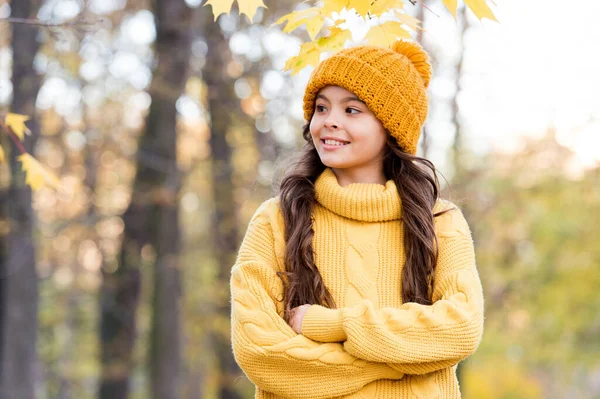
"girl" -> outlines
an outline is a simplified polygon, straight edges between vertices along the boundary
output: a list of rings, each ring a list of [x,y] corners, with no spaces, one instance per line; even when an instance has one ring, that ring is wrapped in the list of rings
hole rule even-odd
[[[305,118],[308,122],[303,132],[306,143],[293,170],[282,178],[279,196],[265,201],[252,217],[231,275],[232,313],[232,346],[236,361],[256,387],[256,398],[354,398],[358,399],[461,398],[455,367],[477,349],[483,333],[484,309],[482,288],[476,267],[471,231],[460,210],[448,201],[441,200],[435,166],[426,159],[415,156],[420,131],[427,115],[427,89],[432,72],[425,52],[416,44],[400,40],[388,48],[361,46],[343,50],[320,63],[310,77],[304,97]]]

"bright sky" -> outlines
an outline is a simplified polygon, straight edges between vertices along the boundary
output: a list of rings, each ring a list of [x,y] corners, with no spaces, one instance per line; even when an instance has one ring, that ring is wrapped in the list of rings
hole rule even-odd
[[[467,81],[464,102],[470,134],[474,137],[489,137],[490,143],[508,149],[514,148],[521,134],[540,135],[549,125],[557,128],[559,140],[577,152],[583,164],[590,166],[600,161],[600,25],[596,22],[600,11],[600,2],[593,0],[572,0],[568,1],[550,0],[498,0],[495,10],[501,24],[484,21],[483,26],[471,35],[467,44],[468,72],[474,76]]]

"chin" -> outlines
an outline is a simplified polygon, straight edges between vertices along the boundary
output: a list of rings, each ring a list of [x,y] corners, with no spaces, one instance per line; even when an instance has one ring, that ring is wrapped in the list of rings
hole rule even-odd
[[[321,162],[327,167],[331,168],[342,169],[347,168],[351,166],[346,162],[342,160],[328,159],[321,158]]]

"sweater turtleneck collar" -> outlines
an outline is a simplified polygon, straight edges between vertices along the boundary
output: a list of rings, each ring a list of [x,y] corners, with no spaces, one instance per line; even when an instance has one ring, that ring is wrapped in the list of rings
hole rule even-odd
[[[344,187],[340,186],[331,168],[326,168],[319,176],[315,182],[315,193],[317,201],[323,206],[336,214],[350,219],[367,222],[376,222],[396,220],[401,219],[401,202],[397,188],[393,180],[388,180],[385,185],[374,183],[352,183]]]

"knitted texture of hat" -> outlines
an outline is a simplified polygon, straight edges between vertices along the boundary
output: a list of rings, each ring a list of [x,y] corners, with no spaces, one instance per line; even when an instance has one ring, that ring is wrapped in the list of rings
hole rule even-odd
[[[426,52],[416,43],[397,39],[389,48],[367,45],[357,46],[343,50],[320,62],[311,75],[306,87],[303,102],[305,121],[310,121],[314,112],[316,95],[324,86],[333,85],[342,87],[358,96],[383,124],[404,151],[414,155],[417,151],[417,145],[428,110],[427,88],[431,78],[431,69]]]

